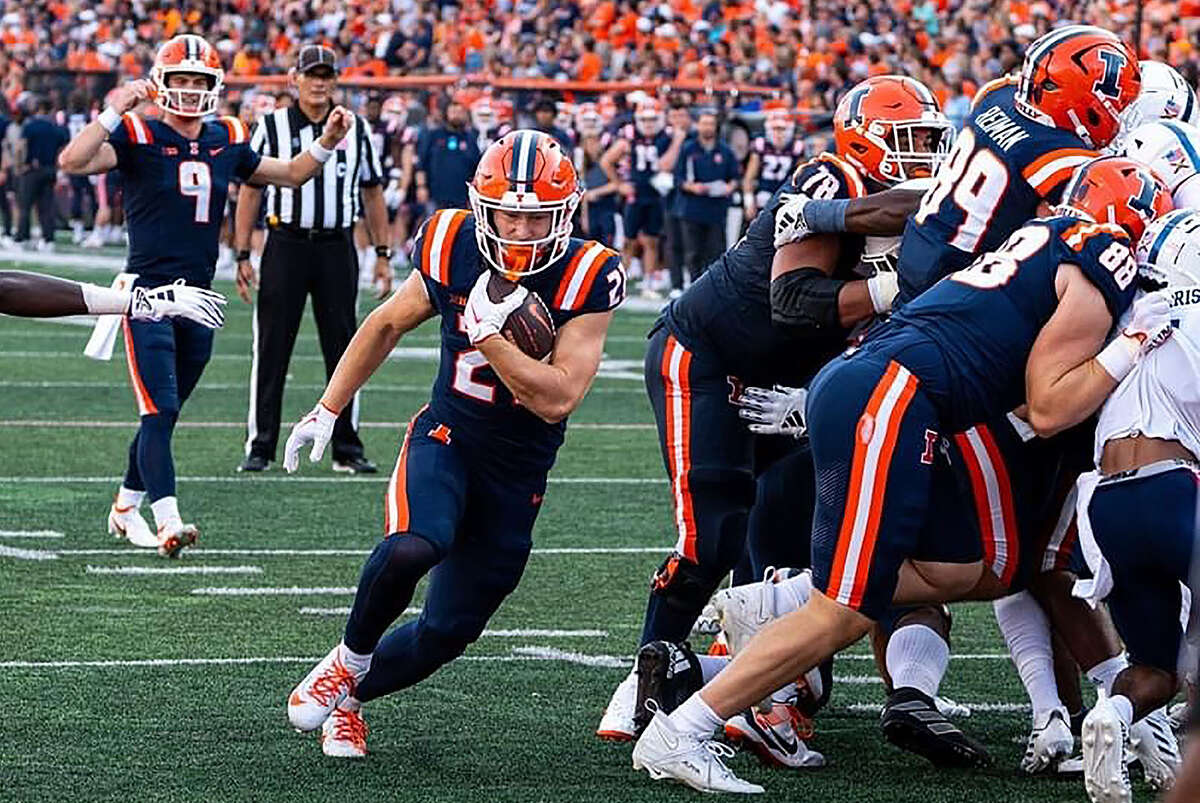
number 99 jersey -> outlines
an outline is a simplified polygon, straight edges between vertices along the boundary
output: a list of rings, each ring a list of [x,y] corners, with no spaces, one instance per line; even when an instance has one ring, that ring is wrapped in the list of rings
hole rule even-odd
[[[898,264],[900,291],[898,302],[908,302],[946,275],[971,263],[976,254],[996,249],[1019,227],[1037,215],[1040,203],[1057,204],[1063,187],[1076,167],[1099,154],[1073,133],[1036,122],[1020,112],[1015,106],[1016,78],[1002,78],[985,85],[976,96],[972,110],[950,153],[905,229]]]
[[[1133,300],[1137,267],[1126,231],[1116,224],[1087,222],[1080,218],[1066,215],[1036,220],[1014,232],[999,250],[982,256],[968,267],[953,273],[894,314],[863,349],[886,347],[903,350],[910,328],[920,331],[937,349],[915,350],[912,355],[896,357],[918,376],[945,420],[956,432],[1014,409],[1025,401],[1025,365],[1035,339],[1057,308],[1056,276],[1061,263],[1075,264],[1100,291],[1115,324]]]
[[[115,151],[123,182],[123,202],[129,233],[128,271],[139,274],[139,284],[157,285],[182,278],[192,285],[209,287],[217,261],[219,233],[231,181],[246,182],[257,169],[262,157],[249,146],[247,131],[239,119],[230,116],[202,123],[198,138],[190,141],[160,120],[146,120],[133,113],[126,113],[118,127],[109,135],[108,141]]]

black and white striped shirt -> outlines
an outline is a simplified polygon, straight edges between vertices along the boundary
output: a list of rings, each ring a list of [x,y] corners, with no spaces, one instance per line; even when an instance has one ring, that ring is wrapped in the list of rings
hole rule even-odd
[[[359,115],[354,115],[354,121],[349,131],[320,172],[298,189],[268,185],[266,189],[266,213],[268,222],[310,229],[343,229],[352,225],[361,213],[360,187],[380,185],[384,179],[383,169],[371,135],[369,124]],[[260,154],[288,160],[309,149],[322,133],[324,120],[313,122],[302,112],[297,103],[260,118],[249,143]]]

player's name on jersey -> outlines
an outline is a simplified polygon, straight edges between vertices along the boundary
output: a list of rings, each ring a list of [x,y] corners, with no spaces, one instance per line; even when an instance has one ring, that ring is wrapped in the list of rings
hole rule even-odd
[[[1187,287],[1181,287],[1171,288],[1170,297],[1170,303],[1173,308],[1189,307],[1200,305],[1200,286],[1189,286]]]
[[[997,106],[986,110],[977,117],[975,124],[995,142],[997,146],[1006,151],[1019,142],[1029,137],[1029,133],[1022,128],[1019,124],[1011,119],[1002,108]]]

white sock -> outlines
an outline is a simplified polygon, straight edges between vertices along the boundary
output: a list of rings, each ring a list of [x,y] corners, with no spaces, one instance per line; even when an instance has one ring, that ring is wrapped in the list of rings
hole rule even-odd
[[[935,697],[948,665],[949,648],[946,642],[937,632],[925,625],[908,625],[895,630],[888,642],[886,653],[886,667],[892,678],[894,688],[912,687],[931,697]]]
[[[1112,686],[1119,673],[1128,666],[1128,660],[1123,652],[1098,664],[1086,671],[1086,675],[1095,685],[1103,687],[1106,693],[1111,695]]]
[[[1063,707],[1058,691],[1053,666],[1053,656],[1049,621],[1035,598],[1025,591],[994,601],[993,606],[997,622],[1005,638],[1014,664],[1030,699],[1034,716],[1042,712]]]
[[[342,662],[353,672],[357,675],[365,674],[370,668],[373,653],[361,654],[356,653],[350,650],[343,642],[339,645]]]
[[[219,251],[218,262],[232,261],[234,254],[232,248],[228,245],[224,243],[219,243]]]
[[[178,509],[177,498],[173,496],[168,496],[152,502],[151,506],[157,527],[160,532],[166,529],[178,529],[182,522]]]
[[[716,714],[700,696],[699,691],[691,695],[685,702],[668,716],[679,731],[691,734],[697,738],[703,740],[709,739],[715,731],[723,725],[724,720]]]
[[[1109,698],[1112,704],[1119,716],[1127,727],[1127,728],[1133,724],[1133,707],[1131,701],[1123,695],[1117,695]]]
[[[774,584],[774,598],[776,615],[780,616],[803,607],[811,596],[813,586],[810,572],[804,571]]]
[[[702,675],[703,682],[706,684],[721,671],[726,667],[731,659],[729,656],[719,656],[701,655],[697,655]]]
[[[129,308],[131,297],[131,292],[127,290],[119,290],[100,286],[88,283],[80,283],[84,304],[88,314],[125,314]]]
[[[139,508],[146,495],[145,490],[132,490],[122,485],[119,489],[115,503],[118,508]]]

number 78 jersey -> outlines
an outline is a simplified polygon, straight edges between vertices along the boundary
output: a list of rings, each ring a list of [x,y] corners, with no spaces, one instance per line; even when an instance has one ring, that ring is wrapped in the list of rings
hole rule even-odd
[[[1115,224],[1090,222],[1066,215],[1035,220],[1013,233],[1000,249],[980,257],[971,265],[948,276],[893,315],[878,339],[887,340],[889,330],[901,335],[909,327],[920,331],[937,346],[940,381],[926,382],[926,387],[950,422],[959,430],[1019,406],[1025,399],[1025,366],[1034,342],[1059,305],[1055,281],[1060,264],[1074,264],[1099,291],[1115,323],[1133,301],[1137,268],[1125,230]]]
[[[1020,225],[1037,216],[1040,203],[1057,204],[1066,183],[1076,167],[1099,154],[1070,132],[1039,123],[1020,113],[1012,102],[1016,91],[1015,79],[1002,78],[985,85],[976,96],[971,112],[946,162],[941,166],[917,211],[906,224],[899,257],[900,302],[908,302],[934,284],[938,279],[971,263],[977,254],[997,249]]]

